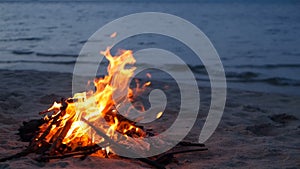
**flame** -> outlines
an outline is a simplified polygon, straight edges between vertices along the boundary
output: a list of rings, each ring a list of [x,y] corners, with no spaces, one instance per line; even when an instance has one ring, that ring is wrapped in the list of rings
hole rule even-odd
[[[47,109],[47,111],[58,110],[60,109],[62,105],[61,104],[61,103],[54,102],[52,106],[51,107]]]
[[[115,135],[116,132],[121,133],[125,138],[132,137],[145,137],[145,132],[141,129],[129,121],[119,119],[118,113],[115,108],[121,102],[128,101],[132,101],[133,97],[136,93],[140,93],[145,90],[145,88],[151,85],[150,80],[143,85],[137,83],[136,89],[130,89],[128,86],[136,68],[133,65],[136,61],[131,50],[121,50],[117,56],[112,56],[110,52],[110,48],[107,48],[106,51],[99,52],[108,59],[109,63],[107,70],[107,75],[103,78],[98,78],[94,79],[93,84],[97,90],[73,94],[75,95],[73,97],[66,100],[67,105],[60,103],[54,102],[52,106],[44,112],[54,111],[51,117],[45,116],[46,123],[40,127],[40,134],[34,139],[38,141],[48,127],[52,125],[49,133],[45,138],[45,142],[52,143],[58,139],[62,139],[62,143],[73,149],[79,146],[84,146],[102,142],[105,139],[99,136],[92,130],[90,126],[81,120],[83,116],[87,121],[92,122],[114,140],[118,139]],[[107,153],[113,151],[108,146],[104,148]],[[151,78],[151,74],[147,74],[147,78]],[[162,111],[157,116],[158,119],[162,114]],[[114,33],[110,36],[115,37],[117,33]],[[116,95],[120,97],[112,97]],[[58,138],[62,136],[64,138]]]

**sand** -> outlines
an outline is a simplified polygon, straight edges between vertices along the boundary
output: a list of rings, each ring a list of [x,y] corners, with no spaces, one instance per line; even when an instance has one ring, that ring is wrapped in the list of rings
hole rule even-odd
[[[176,160],[165,167],[170,168],[300,168],[300,125],[299,121],[300,97],[278,94],[260,93],[228,89],[228,94],[226,106],[221,122],[217,129],[210,139],[204,143],[209,151],[188,153],[184,154],[176,155]],[[40,118],[38,112],[47,108],[54,100],[58,100],[62,97],[71,97],[71,74],[55,73],[31,71],[16,71],[0,70],[0,75],[1,79],[0,90],[0,158],[16,153],[24,149],[28,143],[19,141],[19,136],[15,134],[23,121]],[[122,158],[112,159],[104,159],[96,157],[89,157],[83,161],[73,157],[60,160],[54,160],[47,163],[36,162],[31,156],[27,156],[18,159],[14,159],[6,162],[0,163],[0,168],[108,168],[151,168],[151,166],[133,159],[126,159]],[[196,123],[193,129],[185,139],[187,141],[197,141],[202,125],[205,120],[210,101],[208,88],[201,88],[201,109]],[[164,123],[157,127],[163,128],[166,123]],[[167,123],[169,119],[165,119]],[[172,119],[171,115],[168,116]]]

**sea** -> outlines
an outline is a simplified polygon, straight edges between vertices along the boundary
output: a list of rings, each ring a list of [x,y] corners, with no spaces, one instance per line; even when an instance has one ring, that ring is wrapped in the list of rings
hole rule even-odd
[[[294,0],[266,0],[260,1],[240,0],[184,1],[136,1],[69,1],[65,0],[59,1],[43,1],[25,0],[23,1],[0,1],[0,70],[30,70],[72,73],[79,53],[85,43],[91,35],[106,24],[119,18],[127,15],[142,12],[161,12],[171,14],[183,18],[198,27],[211,41],[218,53],[224,67],[228,88],[271,93],[280,93],[290,95],[300,95],[300,1]],[[186,46],[172,38],[154,34],[133,36],[116,47],[136,51],[149,48],[161,48],[172,52],[179,56],[189,67],[200,86],[210,86],[209,79],[203,62],[192,58],[196,55]],[[181,71],[181,65],[173,64],[171,60],[169,64],[162,65],[169,71]],[[156,75],[157,80],[167,80],[170,76]],[[105,70],[107,64],[103,64],[101,69]]]

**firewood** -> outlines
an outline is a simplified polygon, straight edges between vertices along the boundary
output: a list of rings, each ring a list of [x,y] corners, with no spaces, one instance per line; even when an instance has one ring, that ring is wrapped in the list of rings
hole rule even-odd
[[[96,133],[105,139],[105,142],[107,142],[111,145],[117,148],[118,149],[122,149],[126,148],[118,144],[113,140],[106,135],[105,133],[88,121],[86,119],[82,118],[82,122],[83,121],[92,127],[96,132]],[[158,162],[150,160],[151,159],[145,158],[136,158],[139,160],[155,167],[159,169],[165,169],[165,167],[161,164],[158,163]],[[131,149],[127,149],[125,150],[132,154],[138,156],[138,155],[134,153],[136,152],[129,150]]]
[[[32,153],[32,151],[28,149],[25,149],[25,150],[19,153],[12,155],[8,157],[2,158],[1,157],[0,162],[4,162],[9,160],[22,157],[27,155],[31,153]]]
[[[80,139],[74,142],[74,144],[68,145],[63,144],[63,141],[70,129],[74,121],[74,115],[68,119],[64,125],[60,126],[61,120],[60,118],[66,114],[66,110],[68,103],[74,101],[61,99],[62,106],[59,111],[57,110],[46,120],[42,119],[37,123],[30,121],[34,124],[23,123],[24,127],[19,129],[20,133],[25,131],[28,135],[30,128],[36,128],[31,130],[33,134],[44,124],[46,128],[42,134],[38,133],[33,138],[27,148],[21,152],[5,158],[0,159],[1,162],[20,157],[25,156],[31,153],[38,153],[42,155],[36,161],[48,161],[52,159],[58,159],[76,156],[81,156],[81,159],[85,159],[89,155],[109,146],[114,149],[124,150],[138,157],[136,153],[128,147],[123,146],[120,142],[117,142],[105,134],[107,133],[96,127],[90,122],[84,119],[80,119],[88,124],[98,135],[104,139],[104,141],[98,144],[90,143],[82,145]],[[136,125],[136,122],[129,120],[117,112],[113,105],[108,105],[105,109],[107,112],[103,118],[107,121],[108,124],[115,124],[115,117],[121,123],[118,123],[117,131],[126,135],[130,138],[121,135],[120,140],[142,137],[153,134],[144,130],[143,126]],[[166,164],[173,160],[175,154],[207,150],[204,144],[186,142],[182,141],[176,146],[191,146],[202,147],[204,148],[198,149],[175,151],[163,154],[153,159],[145,158],[136,158],[139,160],[157,168],[164,169]],[[140,144],[140,148],[147,150],[149,149],[149,145],[144,144],[144,142],[139,143],[133,140],[133,144]],[[62,128],[55,130],[51,138],[48,137],[54,125]],[[124,133],[124,129],[128,128],[132,125],[136,127],[128,130]],[[108,157],[106,152],[103,151],[103,155]],[[140,129],[138,134],[136,128]]]
[[[71,127],[73,123],[73,115],[66,123],[61,131],[59,135],[53,143],[50,149],[50,154],[52,155],[56,153],[59,149],[61,145],[63,140]]]
[[[30,143],[28,148],[30,148],[34,150],[39,149],[37,148],[41,147],[41,144],[42,142],[49,133],[50,132],[52,127],[57,121],[61,115],[61,113],[58,114],[53,118],[51,123],[39,138],[37,135],[36,138],[35,137],[31,143]],[[64,109],[63,111],[65,111]]]
[[[59,128],[56,132],[52,137],[49,142],[52,143],[56,141],[60,134],[63,128]]]
[[[201,147],[205,147],[205,144],[199,143],[194,143],[183,141],[182,141],[178,143],[178,145],[183,146],[194,146]]]
[[[69,153],[67,153],[60,155],[43,155],[35,159],[38,161],[42,162],[46,162],[52,159],[60,159],[76,156],[87,156],[96,152],[102,149],[102,147],[101,147],[96,144],[92,146],[90,146],[83,148],[83,150],[74,151]]]
[[[21,141],[28,142],[32,140],[32,138],[37,134],[35,133],[39,131],[39,127],[44,123],[45,123],[45,120],[43,119],[34,119],[36,120],[31,120],[27,122],[24,121],[22,126],[18,129],[19,133],[18,134],[20,137]]]

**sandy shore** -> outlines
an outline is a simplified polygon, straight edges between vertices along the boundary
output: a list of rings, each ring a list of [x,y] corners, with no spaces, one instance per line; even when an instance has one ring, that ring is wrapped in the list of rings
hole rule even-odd
[[[211,138],[205,144],[209,150],[204,152],[198,152],[176,155],[177,161],[167,165],[167,168],[300,168],[300,127],[299,123],[300,97],[296,96],[291,96],[233,90],[229,89],[226,107],[220,124],[218,128]],[[0,75],[1,79],[0,90],[0,158],[11,155],[24,149],[27,144],[18,140],[17,130],[24,120],[40,118],[38,112],[47,108],[54,100],[58,100],[62,97],[71,97],[71,74],[65,74],[31,71],[16,71],[0,70]],[[148,165],[132,159],[103,159],[96,157],[89,157],[83,161],[76,158],[70,158],[59,160],[55,160],[45,164],[35,161],[29,156],[0,163],[0,168],[112,168],[152,168]],[[201,88],[201,109],[195,126],[185,140],[190,141],[197,141],[199,133],[206,116],[210,101],[209,98],[209,90],[206,88]]]

